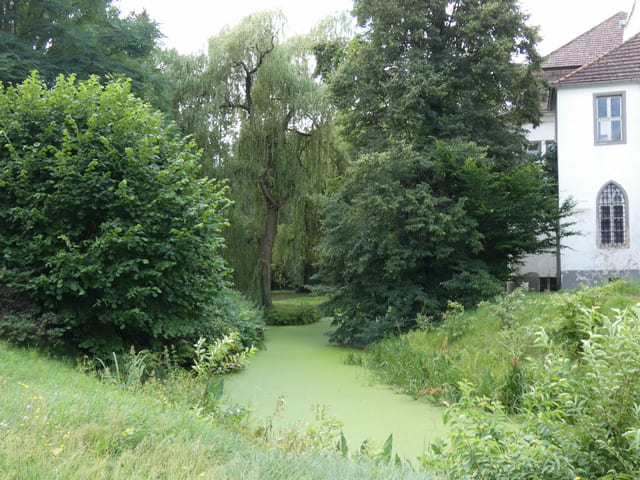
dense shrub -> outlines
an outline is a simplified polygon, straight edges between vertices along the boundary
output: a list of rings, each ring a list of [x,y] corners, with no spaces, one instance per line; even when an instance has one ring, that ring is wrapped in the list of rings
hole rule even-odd
[[[571,355],[578,356],[582,347],[582,343],[588,336],[588,329],[585,329],[585,310],[599,310],[603,307],[608,307],[609,300],[615,292],[624,288],[625,282],[619,281],[613,281],[596,288],[587,288],[576,291],[574,296],[562,298],[559,302],[559,313],[562,320],[559,326],[549,332],[552,339],[559,344]],[[591,320],[598,321],[598,316],[590,316]],[[625,305],[624,301],[619,307],[628,305],[628,299]]]
[[[264,317],[267,324],[276,326],[293,325],[305,325],[317,322],[321,318],[321,313],[317,307],[310,305],[305,305],[275,304],[273,308],[265,311]]]
[[[25,305],[14,323],[3,311],[0,336],[23,343],[47,343],[48,332],[56,332],[66,346],[101,354],[134,346],[154,348],[179,338],[198,336],[198,331],[215,318],[216,301],[226,284],[226,270],[218,251],[222,246],[220,231],[224,223],[221,211],[226,204],[223,185],[208,179],[197,179],[199,156],[192,144],[179,136],[174,126],[168,126],[163,116],[132,96],[126,83],[114,82],[102,87],[95,77],[83,83],[61,76],[50,90],[34,74],[20,86],[0,89],[0,284],[9,298],[25,298]],[[31,336],[27,330],[40,322],[44,325]],[[22,323],[25,314],[31,321]]]
[[[209,338],[219,338],[234,332],[238,333],[241,342],[244,347],[260,346],[264,340],[265,324],[262,311],[240,293],[230,289],[225,289],[217,299],[215,321],[208,323],[200,332],[202,336]]]
[[[463,398],[453,409],[451,443],[437,445],[433,456],[425,460],[429,467],[442,473],[442,478],[462,479],[469,478],[499,479],[510,478],[573,480],[577,478],[609,480],[638,478],[640,474],[640,409],[636,400],[640,383],[640,307],[632,307],[609,318],[592,310],[582,312],[583,339],[577,359],[555,346],[544,331],[540,331],[539,344],[548,352],[543,361],[531,361],[528,367],[531,383],[522,396],[520,414],[516,419],[509,417],[501,403],[475,394],[469,385],[463,386]]]

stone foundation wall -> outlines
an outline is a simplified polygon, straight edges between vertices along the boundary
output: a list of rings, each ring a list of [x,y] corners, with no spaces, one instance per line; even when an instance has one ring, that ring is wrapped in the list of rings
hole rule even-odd
[[[587,270],[581,271],[576,270],[572,271],[562,271],[562,289],[575,289],[583,286],[593,286],[598,285],[613,279],[633,280],[640,279],[640,270]]]

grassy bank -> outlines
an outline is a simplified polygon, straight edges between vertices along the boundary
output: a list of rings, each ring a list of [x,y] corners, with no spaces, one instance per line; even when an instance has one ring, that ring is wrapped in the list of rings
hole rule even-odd
[[[466,312],[456,305],[452,305],[442,325],[434,327],[425,321],[423,328],[399,337],[390,338],[372,346],[367,355],[363,356],[363,362],[374,371],[378,379],[416,397],[424,397],[430,400],[454,402],[460,397],[459,381],[471,381],[480,395],[502,400],[509,408],[515,407],[527,382],[521,361],[526,358],[541,359],[545,351],[536,347],[536,334],[542,327],[547,331],[557,346],[573,357],[577,354],[584,335],[580,323],[585,318],[584,311],[596,310],[606,315],[640,301],[640,282],[614,282],[597,288],[551,293],[530,293],[521,289]]]
[[[448,440],[432,446],[432,451],[423,458],[423,466],[441,479],[454,480],[490,479],[599,480],[627,480],[640,478],[640,409],[637,396],[640,386],[640,282],[616,282],[601,287],[553,294],[532,294],[521,291],[464,313],[453,304],[443,325],[435,329],[428,328],[374,345],[366,360],[382,379],[418,396],[448,400],[451,405],[446,414],[450,433]]]
[[[294,455],[250,439],[219,423],[216,418],[188,405],[202,387],[189,376],[176,377],[163,383],[152,379],[138,389],[124,389],[116,384],[107,384],[73,366],[46,359],[34,352],[16,349],[0,343],[0,478],[21,480],[38,479],[158,479],[358,479],[381,478],[385,479],[430,478],[421,474],[364,459],[349,460],[328,452],[316,455]]]

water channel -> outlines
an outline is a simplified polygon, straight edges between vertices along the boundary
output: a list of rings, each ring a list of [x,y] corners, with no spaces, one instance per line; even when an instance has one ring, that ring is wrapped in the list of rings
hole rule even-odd
[[[370,375],[363,367],[344,364],[349,350],[328,345],[326,333],[330,328],[327,319],[311,325],[299,326],[269,327],[266,336],[266,346],[254,357],[246,370],[225,380],[225,391],[232,401],[250,407],[252,422],[259,424],[273,414],[279,397],[284,396],[285,406],[281,414],[284,424],[292,425],[297,422],[314,422],[313,404],[325,406],[330,417],[336,417],[344,423],[343,431],[348,441],[350,450],[357,450],[362,442],[367,439],[375,440],[380,446],[389,435],[393,433],[394,452],[403,458],[414,460],[438,437],[446,432],[441,419],[442,409],[397,393],[390,388],[373,383]]]

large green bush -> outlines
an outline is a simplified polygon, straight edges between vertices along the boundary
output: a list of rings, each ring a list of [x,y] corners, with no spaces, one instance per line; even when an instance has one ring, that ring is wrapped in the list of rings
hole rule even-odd
[[[132,95],[126,82],[114,82],[102,87],[95,77],[83,83],[61,76],[50,90],[34,74],[18,87],[0,88],[0,289],[3,296],[21,307],[18,312],[0,308],[0,335],[10,340],[51,345],[55,339],[60,345],[97,353],[120,350],[130,345],[152,347],[182,338],[196,337],[216,315],[216,300],[226,283],[226,270],[218,251],[222,245],[220,231],[224,223],[221,211],[227,203],[222,185],[212,180],[197,178],[199,156],[192,144],[179,136],[175,127],[167,125],[164,117]]]

